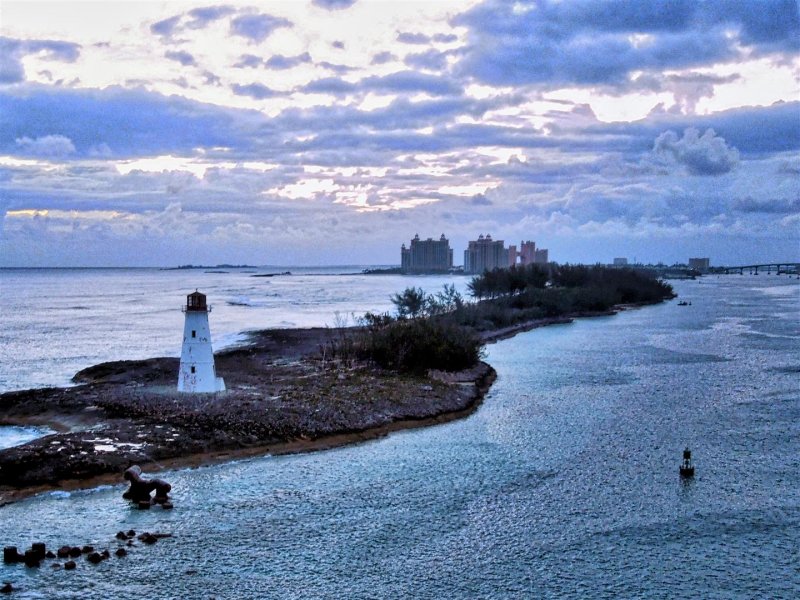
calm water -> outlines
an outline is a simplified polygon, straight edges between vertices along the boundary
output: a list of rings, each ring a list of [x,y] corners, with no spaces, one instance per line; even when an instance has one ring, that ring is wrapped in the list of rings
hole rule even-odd
[[[799,285],[786,277],[729,277],[675,285],[690,307],[668,304],[532,331],[489,347],[488,359],[499,375],[483,406],[472,417],[442,426],[400,433],[375,442],[309,455],[263,458],[200,469],[166,472],[163,476],[174,484],[175,511],[132,511],[120,498],[123,485],[69,494],[55,492],[0,509],[1,543],[23,545],[36,541],[106,545],[119,529],[170,531],[174,537],[94,567],[83,563],[72,573],[1,566],[0,578],[23,588],[16,598],[151,597],[216,598],[797,598],[800,591],[800,422]],[[680,483],[676,468],[684,445],[692,446],[698,472],[693,482]]]

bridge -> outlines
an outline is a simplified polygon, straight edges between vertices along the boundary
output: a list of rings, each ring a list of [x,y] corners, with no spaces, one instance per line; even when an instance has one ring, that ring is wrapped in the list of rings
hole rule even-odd
[[[744,274],[745,270],[752,274],[758,274],[759,269],[768,274],[774,273],[778,275],[783,273],[788,274],[798,274],[800,271],[800,263],[794,262],[775,262],[768,263],[734,266],[723,266],[711,268],[708,272],[730,274],[735,273]]]

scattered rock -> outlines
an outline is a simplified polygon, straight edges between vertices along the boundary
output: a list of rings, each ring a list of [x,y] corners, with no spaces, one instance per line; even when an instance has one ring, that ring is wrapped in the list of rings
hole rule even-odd
[[[81,548],[77,546],[74,546],[70,548],[69,555],[71,558],[75,558],[79,557],[82,553],[82,552]]]
[[[10,582],[5,582],[1,588],[0,586],[0,593],[8,594],[16,590]]]
[[[151,545],[157,542],[158,538],[154,535],[147,532],[139,535],[138,538],[141,541],[146,544]]]
[[[94,564],[98,564],[102,562],[103,558],[101,554],[97,552],[92,552],[87,556],[87,559],[90,563]]]
[[[4,547],[3,558],[4,563],[9,564],[13,564],[21,561],[22,557],[19,553],[17,547],[13,546]]]
[[[103,559],[107,559],[110,557],[110,553],[108,549],[105,549],[101,554],[101,555]]]
[[[86,545],[81,548],[82,553],[87,554],[94,552],[94,547],[90,545]]]
[[[116,539],[120,540],[124,540],[128,537],[125,532],[121,531],[120,531],[115,535]]]
[[[115,555],[120,558],[124,557],[128,554],[125,548],[120,547],[116,550]]]
[[[57,570],[57,569],[61,569],[62,567],[61,563],[56,562],[51,564],[51,568]]]
[[[31,549],[30,549],[25,552],[23,559],[26,567],[34,568],[40,566],[40,559],[37,552]]]
[[[39,560],[43,560],[46,555],[46,545],[43,543],[32,543],[31,550],[34,555],[38,557]]]
[[[70,556],[71,547],[69,546],[61,546],[57,551],[57,557],[60,558],[65,558],[69,556]]]
[[[56,558],[56,554],[51,551],[47,551],[45,555],[46,558],[51,559]]]
[[[131,538],[136,536],[136,534],[135,530],[131,529],[126,533],[126,534],[128,538]]]
[[[67,561],[64,565],[64,569],[67,570],[74,570],[77,566],[75,561],[69,560],[71,561]]]

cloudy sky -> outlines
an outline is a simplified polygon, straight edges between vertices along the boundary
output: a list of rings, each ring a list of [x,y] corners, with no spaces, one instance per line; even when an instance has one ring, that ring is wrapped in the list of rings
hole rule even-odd
[[[414,236],[449,236],[458,264],[467,241],[482,233],[513,243],[533,239],[558,262],[606,262],[619,255],[644,261],[685,262],[689,256],[709,256],[713,264],[800,258],[800,19],[796,0],[448,1],[295,0],[287,2],[3,2],[0,16],[0,266],[104,266],[239,263],[289,265],[399,263],[399,246]]]

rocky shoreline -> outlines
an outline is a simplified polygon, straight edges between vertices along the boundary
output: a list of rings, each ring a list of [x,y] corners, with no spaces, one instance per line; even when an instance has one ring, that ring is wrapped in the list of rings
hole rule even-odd
[[[253,334],[249,344],[215,354],[218,372],[224,375],[229,391],[217,394],[182,395],[175,390],[178,358],[161,358],[103,363],[81,371],[74,377],[76,387],[31,389],[0,394],[0,425],[44,425],[57,432],[0,452],[0,505],[48,490],[85,488],[120,480],[122,471],[136,463],[148,471],[195,466],[259,455],[313,451],[374,439],[393,431],[440,423],[463,417],[476,410],[495,378],[495,371],[483,361],[470,370],[454,373],[430,372],[424,376],[413,376],[324,358],[328,347],[344,332],[325,328],[267,330]],[[486,344],[538,327],[572,322],[573,317],[611,315],[613,311],[530,321],[480,334]]]
[[[174,391],[179,359],[165,358],[105,363],[78,372],[75,387],[24,390],[0,394],[0,425],[45,425],[58,432],[0,452],[0,505],[44,490],[89,487],[108,481],[120,482],[121,473],[132,464],[138,464],[148,471],[196,465],[248,456],[317,450],[378,437],[394,430],[430,424],[464,416],[476,408],[494,379],[494,370],[484,363],[461,373],[431,373],[425,376],[404,375],[355,364],[347,365],[321,358],[336,332],[326,328],[267,330],[253,335],[250,345],[216,354],[217,371],[225,376],[229,388],[225,393],[188,395]]]

